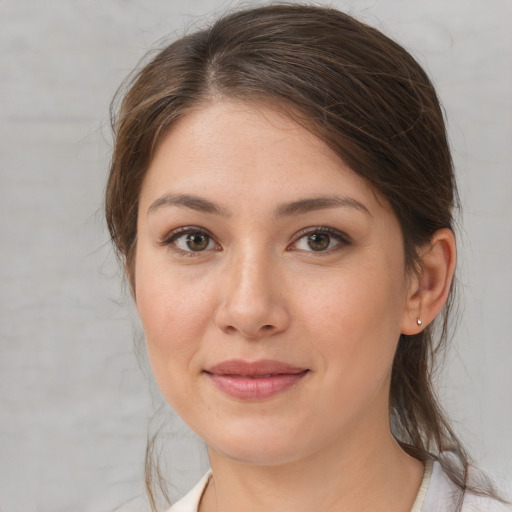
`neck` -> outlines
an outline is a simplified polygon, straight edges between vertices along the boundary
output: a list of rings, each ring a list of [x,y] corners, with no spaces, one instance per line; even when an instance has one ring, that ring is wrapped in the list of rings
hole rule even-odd
[[[213,476],[201,502],[200,512],[262,512],[304,512],[314,510],[326,512],[338,512],[342,511],[359,512],[370,510],[374,512],[410,512],[420,485],[423,473],[423,464],[406,454],[392,437],[388,426],[384,431],[374,425],[363,441],[356,432],[357,441],[348,439],[346,435],[326,451],[283,464],[268,466],[247,464],[228,458],[209,447],[209,453]]]

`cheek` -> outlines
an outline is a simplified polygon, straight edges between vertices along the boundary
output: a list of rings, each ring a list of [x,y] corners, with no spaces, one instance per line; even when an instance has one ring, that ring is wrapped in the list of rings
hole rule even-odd
[[[400,332],[399,323],[401,304],[399,289],[390,281],[376,279],[376,272],[365,271],[360,274],[353,271],[344,275],[338,274],[339,279],[331,281],[323,287],[323,292],[308,290],[307,303],[302,316],[307,319],[307,327],[303,330],[308,332],[312,350],[318,354],[321,379],[319,388],[325,392],[319,392],[316,401],[319,418],[324,410],[339,411],[330,418],[334,432],[343,429],[345,424],[371,407],[383,414],[388,410],[387,397],[388,381]]]
[[[389,269],[381,269],[382,265],[371,262],[363,267],[350,267],[338,269],[320,280],[316,279],[313,287],[310,280],[303,281],[301,288],[304,300],[298,305],[304,307],[303,318],[310,318],[316,322],[319,329],[332,329],[355,334],[361,331],[379,330],[396,327],[399,331],[399,323],[404,307],[404,295],[400,271],[394,272]]]
[[[136,270],[136,303],[145,334],[148,353],[155,376],[158,382],[161,374],[166,375],[180,373],[180,368],[186,367],[197,351],[201,339],[211,316],[209,312],[210,302],[208,295],[180,276],[172,274],[165,266],[140,257]]]
[[[331,368],[332,379],[343,377],[357,385],[371,385],[372,374],[378,381],[389,372],[400,333],[400,325],[404,304],[404,299],[401,276],[401,269],[397,265],[396,273],[392,267],[383,270],[383,263],[370,261],[368,265],[358,268],[338,269],[336,273],[313,288],[305,282],[303,286],[305,299],[299,307],[303,308],[300,316],[305,319],[310,337],[320,350],[325,366]]]

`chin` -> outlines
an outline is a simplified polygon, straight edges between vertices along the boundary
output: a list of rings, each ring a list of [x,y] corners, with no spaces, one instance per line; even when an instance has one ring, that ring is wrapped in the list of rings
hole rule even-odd
[[[221,456],[241,464],[260,466],[276,466],[290,463],[297,459],[302,451],[300,444],[309,444],[307,439],[295,433],[279,428],[276,424],[257,427],[254,423],[244,428],[239,425],[230,429],[226,428],[222,437],[205,439],[209,449],[213,450]]]
[[[253,466],[278,466],[293,462],[297,457],[297,452],[295,447],[277,447],[269,443],[265,445],[250,443],[242,445],[236,445],[232,442],[225,451],[219,448],[209,446],[209,449],[213,449],[225,458],[241,464]]]

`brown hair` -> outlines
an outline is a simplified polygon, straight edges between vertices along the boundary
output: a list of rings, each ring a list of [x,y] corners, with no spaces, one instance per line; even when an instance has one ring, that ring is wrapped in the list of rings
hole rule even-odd
[[[453,228],[453,210],[458,201],[443,115],[434,87],[424,71],[408,52],[380,32],[335,9],[298,5],[276,5],[240,11],[222,17],[209,28],[187,35],[160,51],[132,80],[113,121],[115,144],[106,194],[106,218],[113,242],[124,263],[133,291],[138,200],[145,173],[161,137],[172,124],[202,104],[224,97],[252,102],[264,102],[280,109],[327,143],[356,173],[363,177],[390,202],[401,225],[407,267],[411,272],[420,267],[416,249],[429,242],[436,229]],[[390,395],[390,415],[393,434],[405,450],[418,459],[432,458],[440,461],[449,476],[461,488],[461,498],[467,486],[468,456],[443,414],[432,387],[435,357],[446,345],[448,317],[453,298],[453,292],[441,317],[415,336],[401,335],[393,365]],[[154,499],[149,484],[150,499],[154,507]],[[492,494],[485,486],[482,492]],[[148,457],[147,468],[153,467]]]

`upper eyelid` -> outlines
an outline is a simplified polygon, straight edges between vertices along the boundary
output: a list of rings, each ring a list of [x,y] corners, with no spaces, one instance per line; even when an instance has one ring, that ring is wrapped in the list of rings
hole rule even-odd
[[[304,228],[295,233],[292,237],[292,241],[287,245],[289,247],[305,236],[317,232],[325,233],[335,237],[341,241],[347,243],[351,243],[352,241],[349,235],[342,231],[328,226],[317,225]],[[199,232],[203,233],[211,239],[216,245],[220,246],[220,245],[217,239],[208,229],[198,226],[193,225],[189,226],[182,226],[172,230],[164,235],[157,245],[168,245],[181,236],[185,235],[192,232]]]
[[[167,244],[180,237],[189,233],[199,232],[203,233],[213,240],[216,243],[218,243],[215,237],[210,231],[204,228],[197,226],[183,226],[172,230],[168,232],[164,235],[158,245],[163,245]]]
[[[316,256],[326,255],[331,253],[342,247],[352,245],[352,238],[344,232],[328,226],[311,226],[311,227],[302,229],[294,235],[292,242],[288,244],[286,251],[301,251],[295,247],[301,239],[311,234],[318,233],[323,233],[329,235],[337,240],[338,244],[331,248],[324,251],[305,251],[308,253],[310,252]]]
[[[312,227],[302,229],[294,235],[293,239],[295,242],[301,238],[310,234],[318,232],[329,234],[337,237],[342,240],[346,242],[351,242],[351,237],[344,232],[337,229],[326,226],[310,226]]]
[[[182,226],[168,232],[162,239],[156,242],[157,246],[165,248],[180,256],[195,257],[199,257],[203,255],[209,254],[212,250],[217,251],[222,249],[216,238],[206,229],[198,226]],[[215,246],[213,249],[203,250],[201,251],[185,250],[179,247],[175,243],[175,241],[190,233],[202,233],[206,235]]]

